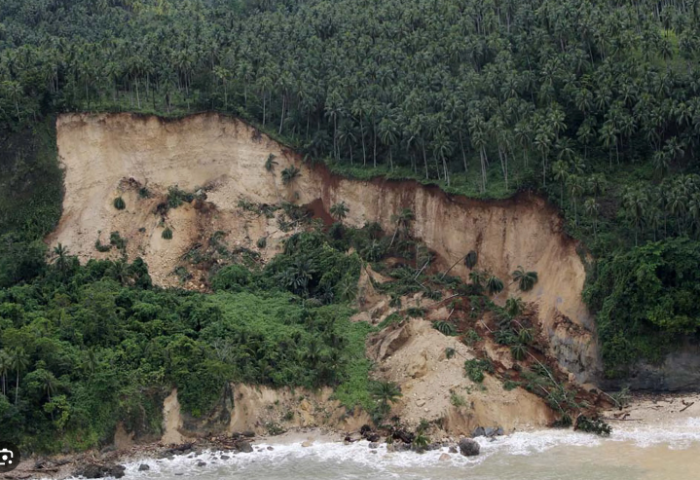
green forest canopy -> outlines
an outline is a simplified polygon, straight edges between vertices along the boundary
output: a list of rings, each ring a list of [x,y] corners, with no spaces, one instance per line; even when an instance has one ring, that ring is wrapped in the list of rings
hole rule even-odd
[[[695,292],[700,231],[700,178],[696,159],[700,134],[700,7],[696,1],[443,0],[4,0],[0,7],[0,346],[16,352],[24,329],[48,328],[62,364],[28,343],[23,356],[8,360],[8,372],[21,374],[21,399],[45,402],[55,385],[88,385],[90,376],[63,379],[67,368],[83,361],[74,341],[60,333],[86,310],[100,307],[113,324],[81,326],[75,334],[90,338],[89,328],[117,328],[109,345],[83,345],[96,351],[99,362],[111,365],[142,351],[121,354],[125,342],[152,341],[165,328],[169,341],[193,353],[212,348],[199,331],[191,332],[178,304],[190,301],[188,293],[151,291],[149,286],[125,282],[124,267],[96,264],[85,268],[46,266],[42,238],[58,222],[62,192],[51,115],[74,111],[134,111],[171,116],[211,109],[243,117],[277,138],[349,175],[367,177],[380,174],[437,183],[447,191],[482,197],[505,197],[520,189],[538,190],[563,209],[569,232],[582,239],[598,260],[590,269],[587,301],[599,318],[605,364],[633,364],[639,357],[652,357],[689,338],[697,338],[700,325],[695,307],[685,303]],[[38,439],[47,428],[63,428],[60,404],[42,410],[0,395],[0,415],[22,424],[23,415],[43,415],[26,434]],[[251,302],[249,295],[269,295],[264,284],[253,294],[248,283],[233,293],[195,300],[219,311],[224,324],[228,305]],[[76,387],[69,407],[77,409],[69,418],[92,418],[89,395]],[[184,379],[158,362],[134,367],[179,385]],[[116,299],[153,305],[156,313],[143,320]],[[657,299],[674,315],[661,317],[651,304],[666,287],[673,291]],[[227,288],[247,275],[230,271],[218,281]],[[270,277],[302,265],[291,257],[279,272],[268,270]],[[70,426],[88,444],[79,424]],[[310,294],[301,287],[289,299]],[[292,305],[289,316],[295,319],[300,307]],[[220,372],[216,364],[195,367]],[[103,388],[122,392],[104,379]],[[282,301],[271,295],[269,309]],[[62,395],[51,393],[52,404]]]

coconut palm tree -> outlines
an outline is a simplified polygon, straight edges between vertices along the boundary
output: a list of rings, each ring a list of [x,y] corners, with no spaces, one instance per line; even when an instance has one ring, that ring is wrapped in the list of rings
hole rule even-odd
[[[346,218],[349,211],[349,209],[344,202],[334,204],[331,208],[330,211],[331,216],[337,221],[342,223],[342,220]]]
[[[410,227],[410,223],[415,219],[413,212],[407,208],[403,208],[401,212],[391,217],[391,221],[396,224],[396,228],[391,241],[389,245],[389,249],[393,244],[394,240],[399,232],[407,236]]]
[[[391,403],[396,403],[402,395],[400,388],[395,384],[391,382],[377,382],[373,384],[372,393],[375,399],[383,405],[387,406]]]
[[[278,164],[278,162],[274,159],[276,159],[276,155],[272,153],[270,153],[265,163],[265,167],[266,171],[273,173],[275,168]]]
[[[564,188],[568,175],[568,171],[566,163],[562,160],[558,160],[552,165],[552,169],[553,175],[555,180],[560,182],[560,189],[561,187],[560,196],[560,200],[563,206],[564,196]]]
[[[4,350],[0,350],[0,382],[2,390],[2,395],[7,395],[7,377],[11,369],[11,359],[9,354]]]
[[[468,269],[472,270],[476,265],[478,261],[478,254],[476,251],[472,250],[465,256],[465,265]]]
[[[528,291],[532,289],[537,282],[538,278],[537,272],[531,271],[525,271],[522,266],[518,266],[516,270],[512,273],[513,281],[518,283],[520,290],[524,291]]]
[[[518,297],[509,297],[505,303],[505,308],[506,312],[510,318],[514,318],[519,316],[523,312],[524,308],[524,304],[522,300]]]
[[[486,289],[491,295],[499,293],[504,289],[504,285],[502,281],[498,278],[492,275],[487,279],[486,284]]]
[[[470,272],[469,277],[472,283],[476,286],[481,287],[483,284],[486,278],[486,274],[484,271],[480,270],[474,270]]]
[[[584,210],[586,214],[593,219],[594,237],[597,238],[597,222],[598,216],[599,206],[594,197],[590,197],[584,201]]]
[[[29,364],[29,358],[24,349],[20,348],[13,350],[10,354],[10,368],[16,372],[16,380],[15,401],[16,405],[18,401],[20,378],[20,374],[22,370],[26,369]]]
[[[299,176],[301,176],[301,172],[296,166],[292,165],[292,166],[286,168],[282,171],[281,176],[284,185],[288,185],[296,181]]]

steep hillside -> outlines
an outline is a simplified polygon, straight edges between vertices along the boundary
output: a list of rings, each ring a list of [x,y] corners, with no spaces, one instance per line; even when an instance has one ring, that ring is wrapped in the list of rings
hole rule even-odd
[[[414,212],[413,234],[438,254],[437,267],[443,270],[458,262],[451,272],[466,279],[468,271],[459,259],[472,249],[478,251],[481,267],[506,280],[519,265],[538,272],[540,280],[533,290],[523,294],[523,300],[536,304],[543,329],[549,333],[552,352],[582,383],[595,377],[598,364],[591,318],[580,298],[586,274],[575,242],[563,235],[561,218],[540,197],[524,194],[505,201],[479,201],[445,194],[440,189],[410,181],[384,180],[356,181],[331,174],[325,166],[305,164],[298,155],[240,121],[215,114],[201,114],[178,120],[128,114],[65,114],[56,121],[59,158],[65,168],[65,196],[62,220],[49,242],[63,244],[82,259],[120,255],[114,252],[101,254],[96,248],[96,239],[106,244],[112,231],[127,240],[126,249],[130,257],[143,256],[156,283],[174,286],[181,281],[173,272],[185,254],[217,232],[224,232],[229,246],[259,251],[264,259],[276,253],[284,236],[273,219],[252,215],[242,204],[275,204],[285,201],[311,206],[317,215],[328,220],[330,206],[343,201],[349,210],[345,223],[357,226],[376,220],[389,233],[397,227],[391,217],[406,208]],[[207,199],[159,214],[158,205],[166,203],[168,189],[176,186],[183,191],[204,191]],[[301,174],[285,185],[279,173],[293,164]],[[119,211],[113,204],[116,197],[122,197],[126,207]],[[161,238],[165,227],[173,232],[172,241]],[[264,167],[269,158],[278,164],[270,172]],[[503,301],[513,286],[506,282],[506,290],[498,296]],[[204,287],[195,277],[190,288]],[[263,249],[257,246],[261,237],[268,239]]]

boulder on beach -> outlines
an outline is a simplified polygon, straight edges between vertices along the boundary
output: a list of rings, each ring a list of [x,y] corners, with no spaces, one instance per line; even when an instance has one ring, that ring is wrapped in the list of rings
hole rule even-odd
[[[146,471],[150,470],[150,466],[147,464],[140,464],[138,468],[138,471]]]
[[[460,453],[464,456],[474,456],[479,455],[480,451],[480,445],[475,441],[468,438],[464,438],[459,441],[459,445]]]
[[[125,474],[125,467],[121,465],[103,465],[94,463],[90,463],[81,466],[73,472],[73,476],[81,476],[88,479],[107,478],[105,477],[122,478]]]
[[[237,450],[243,453],[251,453],[253,452],[253,448],[250,442],[244,441],[240,441],[235,444]]]

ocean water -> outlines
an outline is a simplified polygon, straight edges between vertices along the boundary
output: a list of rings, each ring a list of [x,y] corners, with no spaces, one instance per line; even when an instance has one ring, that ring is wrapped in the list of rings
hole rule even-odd
[[[447,449],[419,454],[411,452],[387,453],[384,444],[374,454],[365,441],[346,446],[341,443],[315,443],[310,447],[302,447],[300,443],[280,444],[256,444],[255,448],[261,450],[250,454],[232,454],[225,452],[205,452],[193,459],[183,456],[168,460],[147,459],[127,465],[126,479],[167,479],[195,478],[205,480],[223,479],[268,480],[355,480],[371,479],[444,480],[458,479],[481,480],[634,480],[639,479],[662,480],[700,480],[700,417],[640,428],[630,424],[617,425],[610,438],[600,438],[567,430],[549,430],[514,434],[494,439],[478,438],[481,448],[481,456],[468,458],[453,453],[448,460],[438,460]],[[148,463],[150,470],[139,473],[138,465]],[[206,466],[196,467],[198,461],[206,462]],[[221,460],[221,454],[230,455],[229,459]]]

